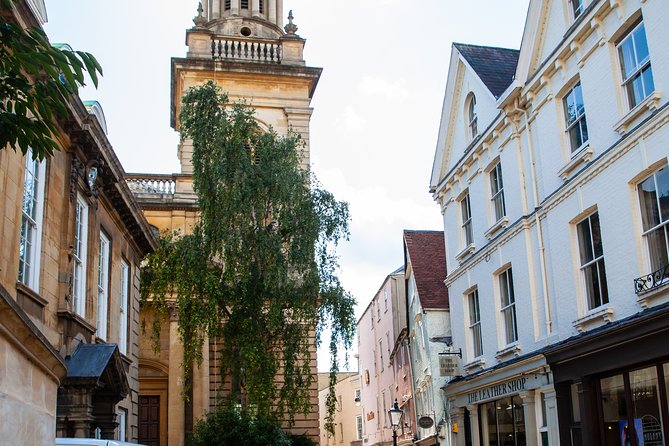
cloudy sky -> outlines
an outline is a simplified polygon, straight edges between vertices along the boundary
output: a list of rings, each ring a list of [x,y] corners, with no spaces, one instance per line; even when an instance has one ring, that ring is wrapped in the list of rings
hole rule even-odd
[[[342,282],[358,301],[357,317],[361,314],[387,275],[403,264],[402,229],[443,229],[440,212],[428,190],[452,42],[519,48],[529,0],[337,0],[284,0],[284,13],[292,9],[299,35],[307,39],[305,58],[308,65],[325,68],[312,103],[315,110],[311,123],[312,168],[322,183],[340,199],[351,203],[351,240],[340,248]],[[178,136],[169,126],[170,57],[185,57],[185,31],[196,14],[197,0],[46,0],[49,22],[45,28],[52,42],[63,42],[96,55],[105,72],[98,89],[86,88],[81,94],[82,98],[99,100],[105,112],[110,140],[127,172],[178,173],[177,147]],[[325,361],[319,361],[319,369],[327,369]]]

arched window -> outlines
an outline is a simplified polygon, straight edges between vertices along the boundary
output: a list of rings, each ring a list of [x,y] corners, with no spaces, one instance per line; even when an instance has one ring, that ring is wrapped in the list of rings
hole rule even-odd
[[[470,93],[468,101],[468,126],[470,130],[470,135],[473,140],[478,134],[477,121],[476,99],[474,94]]]

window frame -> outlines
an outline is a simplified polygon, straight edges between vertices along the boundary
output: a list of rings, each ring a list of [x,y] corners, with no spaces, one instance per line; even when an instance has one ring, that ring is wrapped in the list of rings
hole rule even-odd
[[[482,331],[481,324],[480,303],[479,299],[478,288],[476,288],[468,293],[467,294],[467,299],[469,315],[469,328],[470,332],[473,358],[477,358],[483,356],[484,351],[483,346]]]
[[[667,267],[669,264],[669,212],[668,210],[666,220],[662,221],[662,205],[658,191],[662,189],[659,187],[658,174],[664,171],[664,175],[669,175],[669,164],[664,164],[640,180],[636,185],[641,221],[642,236],[646,250],[647,262],[648,267],[651,273]],[[645,197],[642,193],[642,185],[651,179],[653,180],[654,193],[655,195],[653,205],[657,208],[651,209],[656,211],[659,222],[651,227],[652,222],[645,222],[648,206],[645,206]],[[651,250],[651,234],[655,233],[661,230],[664,234],[664,245],[665,265],[659,265],[655,264]]]
[[[73,253],[72,294],[72,301],[74,312],[83,318],[87,317],[86,316],[87,258],[89,234],[88,235],[89,205],[81,194],[78,194],[75,204],[75,215]]]
[[[22,198],[21,223],[19,238],[19,266],[16,281],[39,293],[39,285],[41,261],[41,247],[43,228],[46,176],[46,160],[33,160],[33,151],[30,147],[24,156],[25,160],[24,183]],[[32,205],[30,211],[26,212],[26,200],[32,197]],[[28,191],[29,174],[32,180],[32,190]],[[26,228],[30,229],[28,236],[25,236]]]
[[[498,281],[500,296],[500,312],[502,316],[506,345],[510,345],[518,341],[518,331],[516,306],[515,291],[513,281],[513,276],[512,269],[511,266],[498,274]],[[511,326],[508,325],[511,321]]]
[[[120,285],[119,296],[120,300],[119,305],[119,333],[118,342],[120,353],[126,355],[128,350],[128,337],[129,315],[128,308],[130,307],[129,303],[130,291],[130,264],[124,259],[121,260],[120,277]]]
[[[461,229],[465,248],[473,244],[472,218],[470,197],[468,190],[462,197],[459,201],[460,205]]]
[[[581,16],[585,10],[585,1],[583,0],[569,0],[569,3],[571,7],[570,10],[574,21],[578,19]]]
[[[629,28],[616,44],[616,50],[621,71],[622,81],[622,87],[630,110],[634,108],[652,94],[655,90],[650,53],[647,43],[647,38],[643,18]],[[625,75],[625,59],[623,55],[623,45],[630,39],[632,39],[632,46],[633,54],[636,64],[631,71],[629,75]],[[643,33],[648,53],[647,58],[640,61],[638,59],[638,51],[635,36],[635,32],[643,27]],[[641,85],[643,92],[643,96],[637,100],[634,94],[634,82],[638,77],[641,81]],[[646,80],[643,75],[648,69],[650,74],[650,79],[653,85],[651,89],[646,89]]]
[[[501,162],[498,161],[489,171],[489,175],[491,198],[491,205],[495,219],[494,223],[498,222],[506,216],[506,211],[504,193],[504,188],[502,174]],[[500,208],[501,210],[501,216],[500,213]]]
[[[98,270],[97,293],[97,312],[96,323],[97,331],[96,336],[100,339],[107,341],[109,336],[108,330],[109,314],[109,299],[110,283],[111,259],[111,238],[101,229],[99,233]]]
[[[581,81],[579,79],[567,92],[564,96],[562,101],[565,118],[565,132],[569,141],[571,155],[573,156],[589,145],[589,134]],[[573,120],[569,113],[570,105],[569,106],[570,98],[573,98],[573,100],[576,112]],[[576,146],[573,134],[578,131],[581,143]],[[582,103],[582,109],[579,111],[578,102],[579,95]]]
[[[469,136],[472,141],[478,136],[478,121],[477,104],[476,97],[473,92],[468,95],[467,106],[467,125],[469,132]]]
[[[597,211],[591,213],[576,223],[576,229],[579,248],[579,264],[581,279],[584,288],[588,311],[593,310],[609,303],[609,299],[608,286],[606,276],[606,272],[601,233],[601,226],[599,216]],[[598,283],[599,296],[592,296],[588,284],[588,275],[591,268],[596,268]],[[597,256],[596,247],[596,237],[594,230],[593,218],[596,218],[596,225],[601,253]],[[585,239],[589,234],[588,247],[589,245],[591,253],[583,253],[586,248],[582,245],[581,241]],[[582,233],[587,222],[588,234]],[[592,257],[588,259],[583,255]]]

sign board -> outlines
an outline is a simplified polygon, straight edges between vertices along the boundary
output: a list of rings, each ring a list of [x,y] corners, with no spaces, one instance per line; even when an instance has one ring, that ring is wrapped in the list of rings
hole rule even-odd
[[[440,376],[457,376],[461,375],[460,371],[460,358],[455,355],[440,355],[439,358]]]
[[[421,416],[418,421],[418,425],[422,428],[427,429],[433,426],[434,425],[434,421],[431,417],[427,416]]]

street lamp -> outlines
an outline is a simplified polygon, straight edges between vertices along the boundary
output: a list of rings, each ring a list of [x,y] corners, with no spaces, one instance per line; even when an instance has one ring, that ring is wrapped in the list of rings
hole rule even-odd
[[[400,424],[401,419],[403,412],[398,406],[397,399],[395,399],[394,405],[388,412],[390,418],[390,422],[393,430],[393,446],[397,446],[397,435],[396,431]]]

